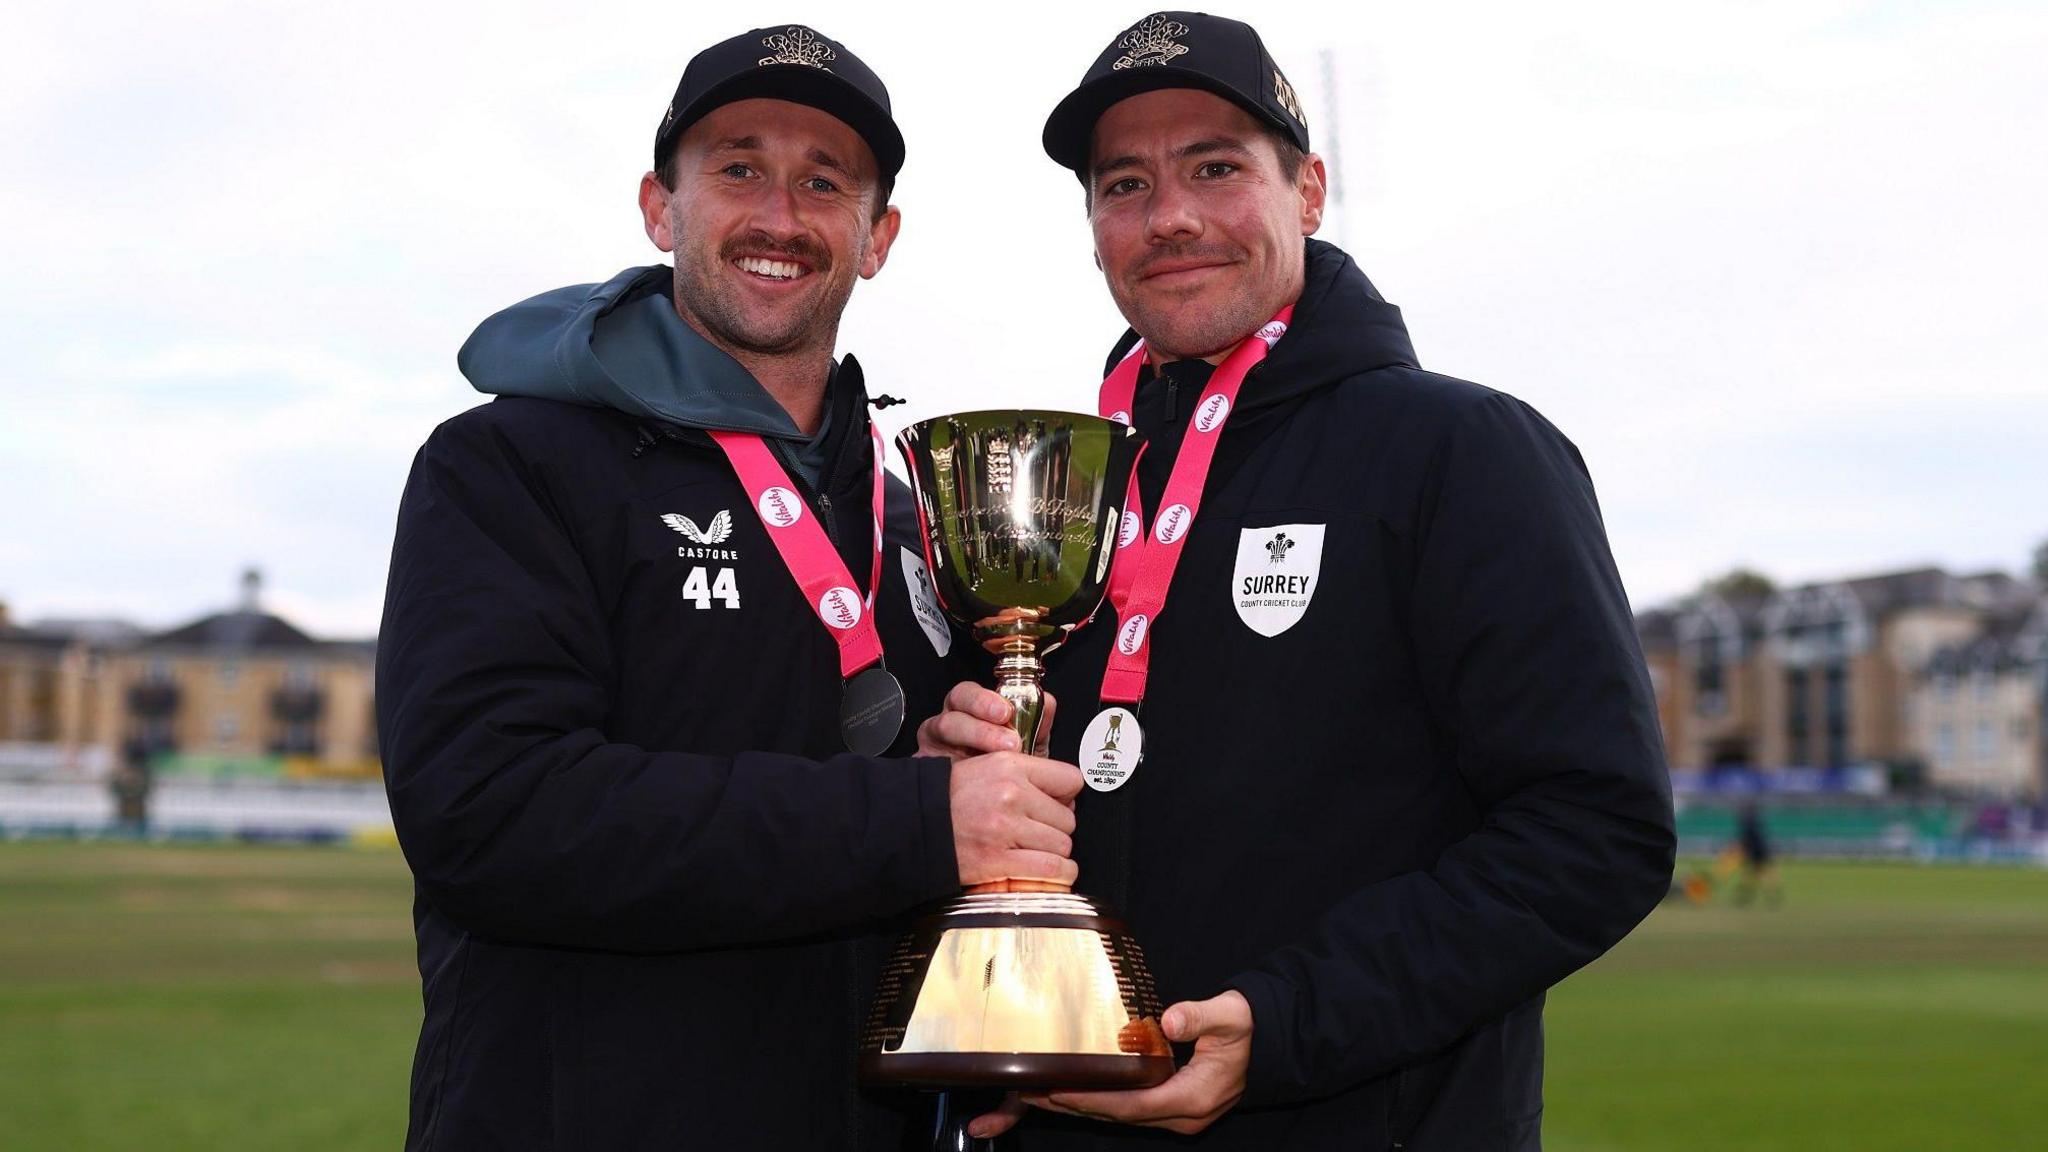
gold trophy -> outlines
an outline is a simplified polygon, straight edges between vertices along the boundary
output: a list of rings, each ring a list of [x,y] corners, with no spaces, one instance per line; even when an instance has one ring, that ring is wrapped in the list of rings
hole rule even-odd
[[[1114,1089],[1152,1086],[1173,1074],[1172,1053],[1159,1025],[1160,1003],[1138,946],[1119,919],[1063,884],[1011,879],[975,886],[923,917],[900,943],[884,971],[861,1045],[859,1073],[867,1085],[939,1088]],[[962,413],[917,423],[897,438],[916,493],[928,564],[942,607],[996,656],[997,690],[1014,705],[1013,725],[1025,748],[1033,748],[1042,713],[1042,658],[1092,615],[1104,592],[1141,438],[1130,427],[1093,416],[1052,411],[1004,410]],[[948,1138],[942,1100],[939,1147],[970,1146],[958,1132]]]

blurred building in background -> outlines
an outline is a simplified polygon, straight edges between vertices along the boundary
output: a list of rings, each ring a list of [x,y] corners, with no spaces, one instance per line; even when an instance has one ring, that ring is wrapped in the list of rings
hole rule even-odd
[[[2040,588],[2002,573],[1959,576],[1934,567],[1784,588],[1710,588],[1676,605],[1642,614],[1637,621],[1658,694],[1667,748],[1673,768],[1843,769],[1855,765],[1883,765],[1893,781],[1984,795],[2039,798],[2048,792],[2048,764],[2040,731],[2048,696],[2048,605]]]
[[[1763,611],[1769,600],[1762,594],[1728,594],[1708,590],[1674,614],[1676,672],[1673,709],[1677,727],[1666,729],[1669,752],[1674,762],[1691,766],[1763,763],[1765,682],[1770,672],[1763,628]]]
[[[1682,750],[1668,743],[1685,729],[1679,712],[1683,691],[1678,681],[1683,671],[1675,631],[1676,612],[1668,608],[1653,608],[1636,614],[1635,623],[1657,705],[1660,730],[1667,741],[1667,758],[1675,764]]]
[[[2009,796],[2044,795],[2042,723],[2048,717],[2043,691],[2048,669],[2048,602],[1991,616],[1977,636],[1936,649],[1916,681],[1909,710],[1917,745],[1924,750],[1932,780],[1971,792]]]
[[[1637,620],[1679,801],[1680,839],[1688,851],[1711,853],[1732,839],[1741,807],[1759,797],[1769,803],[1773,832],[1794,854],[2048,859],[2048,588],[1999,573],[1964,575],[1925,568],[1780,588],[1758,573],[1733,572],[1679,602],[1640,613]],[[0,607],[0,836],[79,834],[389,839],[373,710],[375,642],[318,639],[262,605],[260,575],[250,571],[233,607],[154,634],[117,620],[11,620]]]
[[[12,777],[104,778],[121,765],[145,764],[154,776],[379,779],[373,700],[374,642],[318,640],[261,607],[261,576],[252,570],[243,576],[240,602],[233,608],[154,635],[118,621],[41,621],[31,628],[10,623],[0,609],[0,774]]]
[[[107,722],[114,696],[105,658],[110,650],[135,642],[141,630],[117,621],[45,621],[29,628],[12,623],[4,605],[0,605],[0,767],[24,773],[88,775],[104,772],[111,750]]]
[[[110,658],[112,680],[118,687],[118,714],[107,725],[126,758],[147,758],[161,774],[379,778],[373,704],[374,643],[316,640],[260,604],[260,575],[252,570],[244,575],[241,602],[235,607],[150,637]]]

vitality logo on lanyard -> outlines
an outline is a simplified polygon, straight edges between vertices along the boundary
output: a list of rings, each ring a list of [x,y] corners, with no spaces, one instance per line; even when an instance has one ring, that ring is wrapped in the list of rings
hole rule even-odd
[[[1118,612],[1119,630],[1106,665],[1101,691],[1103,708],[1084,732],[1080,766],[1090,787],[1103,791],[1115,790],[1128,780],[1142,758],[1143,732],[1138,720],[1147,681],[1152,640],[1179,558],[1198,515],[1211,464],[1245,378],[1285,333],[1293,312],[1291,305],[1241,343],[1223,360],[1193,411],[1149,535],[1142,532],[1143,516],[1137,484],[1133,483],[1129,509],[1119,531],[1118,552],[1110,577],[1108,599]],[[1101,384],[1098,411],[1107,418],[1128,421],[1146,348],[1141,340]]]
[[[867,595],[862,597],[849,570],[824,530],[791,485],[789,475],[759,435],[713,430],[710,434],[732,464],[760,520],[804,597],[839,648],[843,686],[841,729],[847,749],[863,755],[880,755],[893,743],[902,726],[905,704],[901,686],[883,664],[883,648],[873,620],[874,599],[881,584],[884,506],[883,451],[879,433],[870,422],[873,482],[872,487],[873,561]]]

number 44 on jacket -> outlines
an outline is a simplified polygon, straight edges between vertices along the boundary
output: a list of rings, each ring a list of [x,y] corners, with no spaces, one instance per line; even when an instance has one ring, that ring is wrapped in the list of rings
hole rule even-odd
[[[709,576],[706,566],[692,567],[682,587],[682,596],[698,609],[710,609],[713,599],[721,600],[725,609],[737,609],[740,605],[734,570],[728,567],[717,568],[715,577]]]

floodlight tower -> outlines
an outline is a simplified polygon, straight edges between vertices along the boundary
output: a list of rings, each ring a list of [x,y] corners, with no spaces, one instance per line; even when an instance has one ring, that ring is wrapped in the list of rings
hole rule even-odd
[[[1319,52],[1324,99],[1324,156],[1329,182],[1329,201],[1334,210],[1337,228],[1336,245],[1348,251],[1346,217],[1343,207],[1342,155],[1336,56],[1333,49],[1326,47]]]

